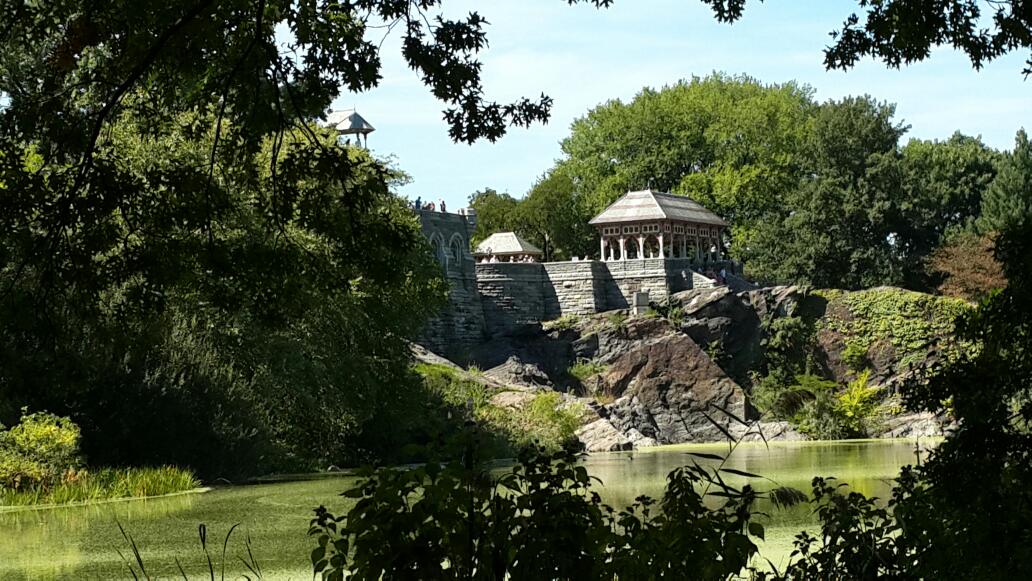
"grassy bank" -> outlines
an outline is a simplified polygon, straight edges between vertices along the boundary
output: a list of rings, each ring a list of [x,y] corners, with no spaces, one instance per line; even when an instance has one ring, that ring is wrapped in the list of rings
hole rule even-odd
[[[200,486],[200,482],[190,470],[168,466],[154,468],[100,469],[96,471],[83,470],[70,473],[60,482],[50,486],[33,486],[19,490],[0,487],[0,507],[79,503],[122,498],[157,496],[190,490]]]
[[[558,450],[575,439],[574,432],[580,426],[583,409],[578,405],[565,405],[560,394],[552,391],[530,392],[510,392],[514,397],[509,404],[499,405],[494,398],[507,390],[493,388],[477,379],[478,372],[463,371],[444,365],[421,363],[414,366],[414,370],[421,376],[428,391],[453,410],[468,414],[501,444],[496,453],[506,456],[534,442],[550,451]]]

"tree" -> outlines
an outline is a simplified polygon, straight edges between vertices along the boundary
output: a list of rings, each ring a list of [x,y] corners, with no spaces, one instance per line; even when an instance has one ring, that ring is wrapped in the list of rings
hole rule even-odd
[[[1003,273],[1003,267],[994,256],[994,235],[979,235],[968,230],[955,236],[934,251],[929,258],[928,269],[934,275],[943,279],[937,288],[945,295],[958,297],[971,301],[981,301],[995,290],[1004,288],[1007,283]]]
[[[52,171],[33,155],[25,159],[23,173],[39,187],[6,187],[2,197],[8,221],[21,227],[4,232],[5,267],[0,276],[5,295],[0,307],[0,400],[10,411],[24,405],[71,415],[83,426],[84,450],[91,461],[116,464],[185,464],[211,476],[354,461],[366,454],[385,454],[395,433],[368,437],[367,427],[405,409],[397,404],[412,383],[406,373],[407,348],[402,340],[443,296],[443,287],[413,215],[389,189],[390,174],[363,150],[336,146],[333,136],[309,126],[308,133],[267,140],[255,155],[233,154],[232,163],[208,162],[216,137],[196,114],[156,115],[141,120],[124,113],[110,130],[90,172],[108,195],[86,220],[62,229],[63,251],[51,257],[49,265],[27,262],[46,235],[17,220],[17,211],[55,201],[44,180]]]
[[[389,192],[390,174],[380,163],[339,145],[312,125],[342,90],[363,91],[379,83],[381,24],[401,32],[404,57],[447,108],[445,117],[455,141],[496,140],[508,127],[548,119],[549,98],[497,104],[484,98],[476,54],[486,43],[483,18],[474,13],[459,21],[426,17],[440,2],[298,2],[278,0],[38,4],[1,0],[4,28],[0,33],[0,237],[0,414],[10,415],[24,403],[69,413],[83,424],[87,452],[95,462],[186,462],[204,471],[261,470],[286,459],[302,463],[355,461],[364,446],[389,450],[392,434],[362,442],[369,421],[404,409],[406,337],[412,335],[440,297],[439,283],[413,218]],[[279,47],[276,30],[289,30],[289,47]]]
[[[1000,164],[999,173],[988,189],[982,202],[981,213],[977,223],[978,230],[984,233],[1007,230],[1018,226],[1022,223],[1032,220],[1032,146],[1024,129],[1017,131],[1014,149],[1004,157]]]
[[[825,66],[829,69],[851,69],[861,58],[872,57],[895,68],[928,59],[933,48],[948,45],[965,53],[976,70],[993,60],[1013,51],[1032,48],[1032,21],[1027,0],[1006,0],[982,3],[972,0],[860,0],[861,14],[852,13],[844,21],[841,30],[830,32],[834,42],[825,49]],[[732,23],[742,18],[747,0],[702,0],[711,6],[718,21]],[[1026,75],[1032,74],[1032,57],[1022,72]]]
[[[746,76],[731,76],[719,73],[703,78],[696,77],[659,90],[645,89],[630,102],[611,101],[594,109],[573,123],[570,136],[562,141],[563,156],[552,171],[567,176],[575,185],[574,196],[588,219],[627,191],[648,188],[688,195],[717,212],[734,225],[732,252],[750,245],[755,225],[773,216],[787,215],[782,199],[800,181],[800,153],[808,121],[816,107],[812,100],[812,89],[792,83],[768,85]]]
[[[996,167],[1000,160],[1000,153],[986,146],[978,139],[956,133],[945,141],[912,140],[901,150],[904,169],[902,196],[899,203],[900,229],[896,236],[896,247],[903,265],[905,286],[922,290],[934,286],[922,264],[934,249],[944,244],[948,235],[970,225],[979,215],[984,194],[996,175]]]
[[[574,256],[587,256],[597,245],[594,229],[587,224],[592,215],[585,210],[583,202],[577,195],[574,181],[561,170],[548,172],[537,181],[519,205],[519,229],[532,243],[539,244],[545,253],[545,260],[557,260],[568,259]]]
[[[475,246],[495,232],[514,231],[519,227],[519,201],[507,193],[499,193],[490,187],[472,194],[469,198],[469,206],[477,212],[477,225],[471,241]]]
[[[765,281],[807,283],[823,287],[864,288],[881,284],[897,284],[901,279],[900,265],[893,246],[893,235],[897,230],[898,203],[901,167],[896,143],[907,128],[892,121],[894,106],[865,97],[852,97],[823,104],[812,119],[803,155],[807,160],[798,185],[784,194],[781,213],[757,222],[751,243],[737,252],[753,275]]]

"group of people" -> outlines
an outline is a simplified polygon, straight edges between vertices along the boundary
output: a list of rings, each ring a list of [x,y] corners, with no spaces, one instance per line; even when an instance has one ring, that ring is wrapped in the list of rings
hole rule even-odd
[[[438,206],[432,201],[428,201],[423,204],[421,197],[417,197],[413,204],[413,208],[417,210],[433,211],[437,211]],[[439,199],[439,211],[446,214],[446,206],[445,201],[443,199]]]
[[[498,256],[492,255],[488,256],[485,256],[478,259],[478,263],[496,263],[500,262],[515,263],[529,263],[538,262],[538,260],[533,257],[528,255],[514,256],[503,256],[500,260]]]

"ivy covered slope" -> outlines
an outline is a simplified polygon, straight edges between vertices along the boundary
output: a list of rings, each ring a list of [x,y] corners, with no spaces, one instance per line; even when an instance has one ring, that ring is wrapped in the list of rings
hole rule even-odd
[[[951,361],[969,351],[973,345],[956,340],[954,334],[956,318],[973,307],[961,299],[932,295],[888,287],[881,288],[851,292],[832,290],[813,291],[811,300],[817,303],[824,302],[824,315],[817,321],[815,337],[819,351],[824,357],[823,364],[835,379],[845,379],[859,371],[871,369],[873,382],[895,387],[905,378],[922,369],[946,360]]]

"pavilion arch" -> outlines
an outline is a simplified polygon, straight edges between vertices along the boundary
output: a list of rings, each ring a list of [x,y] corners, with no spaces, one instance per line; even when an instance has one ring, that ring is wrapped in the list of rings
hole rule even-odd
[[[643,245],[644,251],[643,258],[660,258],[660,244],[658,235],[650,234],[644,237]]]

